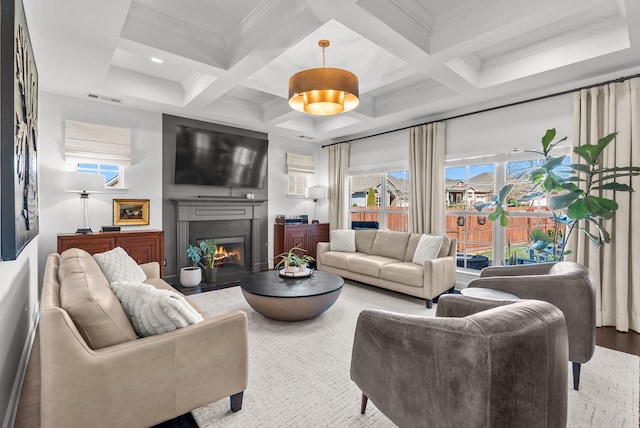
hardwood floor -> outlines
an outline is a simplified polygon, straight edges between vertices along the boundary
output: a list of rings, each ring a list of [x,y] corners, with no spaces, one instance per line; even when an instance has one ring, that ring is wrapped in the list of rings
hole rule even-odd
[[[19,402],[14,428],[35,428],[40,426],[40,351],[38,333],[36,335],[27,368]],[[640,356],[640,334],[635,332],[623,333],[616,331],[614,327],[602,327],[597,329],[596,336],[596,343],[600,346]],[[179,418],[158,425],[153,428],[198,428],[190,413]]]

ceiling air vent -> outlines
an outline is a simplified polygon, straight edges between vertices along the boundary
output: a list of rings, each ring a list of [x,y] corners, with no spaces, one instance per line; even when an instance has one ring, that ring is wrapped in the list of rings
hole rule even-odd
[[[109,102],[116,103],[122,103],[122,100],[115,98],[110,97],[91,93],[87,93],[88,97],[91,98]]]

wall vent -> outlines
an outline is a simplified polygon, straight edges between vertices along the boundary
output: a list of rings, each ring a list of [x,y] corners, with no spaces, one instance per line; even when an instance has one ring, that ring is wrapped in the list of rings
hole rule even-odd
[[[91,93],[89,93],[86,95],[90,98],[97,99],[114,103],[122,103],[122,100],[115,98],[110,97]]]

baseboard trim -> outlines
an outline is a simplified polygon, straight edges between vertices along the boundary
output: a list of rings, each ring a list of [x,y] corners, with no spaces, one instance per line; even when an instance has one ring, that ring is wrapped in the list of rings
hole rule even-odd
[[[17,376],[16,376],[9,401],[8,411],[5,416],[2,427],[5,428],[9,428],[14,426],[19,404],[20,397],[28,363],[35,338],[37,326],[39,322],[39,311],[34,312],[34,319],[27,339],[23,348]]]

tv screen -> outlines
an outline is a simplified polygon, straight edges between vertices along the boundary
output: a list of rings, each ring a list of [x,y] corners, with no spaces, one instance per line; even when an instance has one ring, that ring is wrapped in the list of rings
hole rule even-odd
[[[230,133],[195,128],[186,126],[178,125],[176,135],[175,184],[208,185],[228,187],[263,188],[266,178],[266,170],[268,151],[268,140]]]

